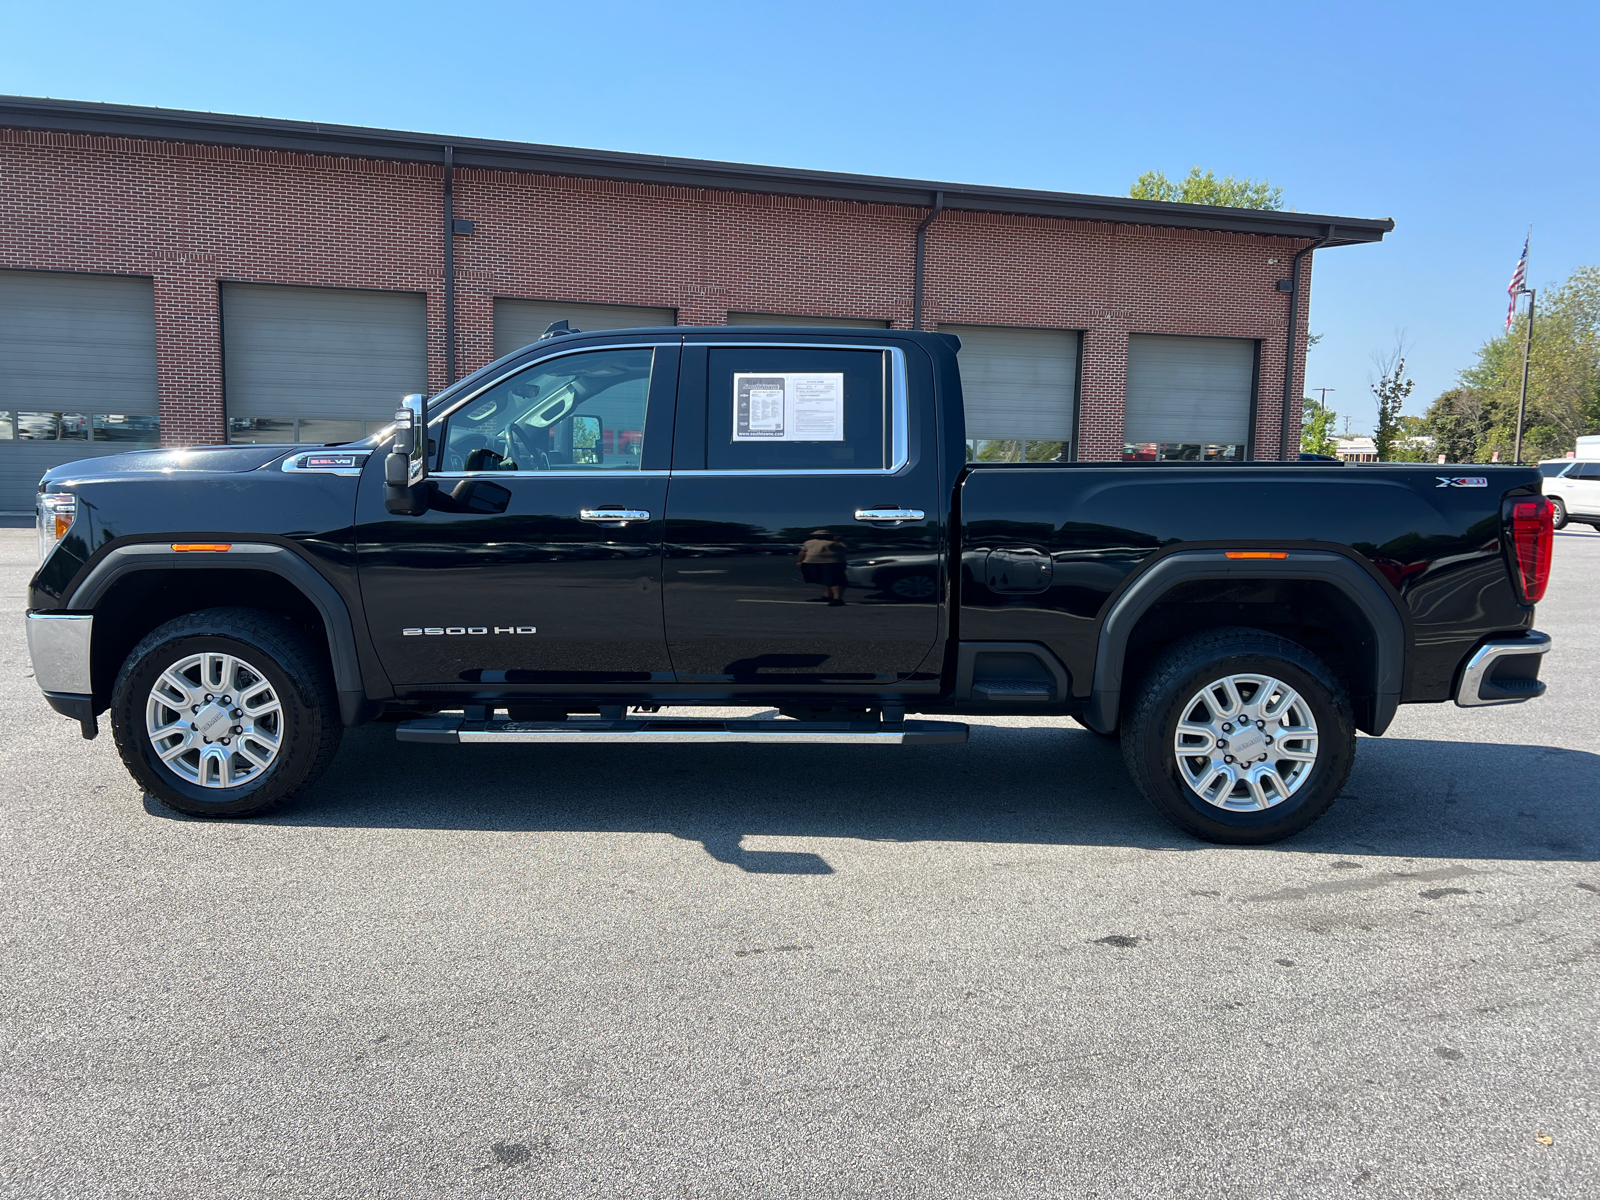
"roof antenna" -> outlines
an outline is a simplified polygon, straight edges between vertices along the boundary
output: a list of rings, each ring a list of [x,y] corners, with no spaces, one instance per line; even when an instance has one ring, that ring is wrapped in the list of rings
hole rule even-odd
[[[570,328],[568,320],[560,320],[549,323],[539,340],[579,333],[583,331]]]

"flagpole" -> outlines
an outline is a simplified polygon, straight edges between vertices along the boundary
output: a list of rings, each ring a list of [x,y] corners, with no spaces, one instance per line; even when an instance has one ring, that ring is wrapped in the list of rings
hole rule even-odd
[[[1521,465],[1522,445],[1528,387],[1531,346],[1533,331],[1536,297],[1536,289],[1523,289],[1523,293],[1529,297],[1525,334],[1520,395],[1515,444],[1514,460],[1516,465]]]

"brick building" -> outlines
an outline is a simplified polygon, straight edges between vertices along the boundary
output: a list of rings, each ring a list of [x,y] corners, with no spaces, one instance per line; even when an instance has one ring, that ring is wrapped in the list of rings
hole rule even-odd
[[[39,473],[57,462],[149,444],[348,439],[384,422],[401,393],[434,389],[533,339],[555,318],[585,329],[667,324],[804,323],[940,329],[961,334],[972,455],[990,460],[1273,459],[1297,448],[1301,386],[1312,249],[1381,240],[1393,222],[858,176],[190,112],[0,97],[0,510],[28,509]]]

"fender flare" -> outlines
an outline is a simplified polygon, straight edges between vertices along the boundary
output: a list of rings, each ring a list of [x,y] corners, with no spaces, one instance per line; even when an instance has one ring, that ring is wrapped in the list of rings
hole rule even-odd
[[[86,576],[67,602],[67,611],[92,611],[114,583],[131,573],[144,570],[224,569],[263,570],[278,575],[296,587],[316,607],[324,625],[343,725],[359,724],[367,706],[352,620],[347,605],[328,580],[304,559],[280,546],[267,543],[235,543],[227,551],[200,553],[174,551],[166,544],[135,544],[111,550]]]
[[[1116,600],[1101,625],[1096,654],[1094,676],[1085,721],[1099,733],[1113,734],[1118,726],[1127,642],[1139,619],[1175,585],[1198,579],[1263,578],[1318,581],[1331,584],[1356,606],[1372,628],[1376,640],[1375,698],[1369,734],[1381,734],[1392,720],[1401,699],[1407,641],[1405,623],[1393,600],[1370,574],[1349,557],[1329,551],[1309,550],[1289,551],[1284,559],[1228,559],[1222,550],[1181,551],[1163,558],[1138,575]]]

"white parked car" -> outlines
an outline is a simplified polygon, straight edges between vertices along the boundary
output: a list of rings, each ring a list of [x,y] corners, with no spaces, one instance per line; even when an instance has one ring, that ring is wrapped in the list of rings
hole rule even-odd
[[[1545,476],[1543,492],[1552,502],[1555,529],[1560,529],[1570,523],[1586,523],[1600,531],[1600,459],[1555,459],[1540,462],[1540,472]]]

